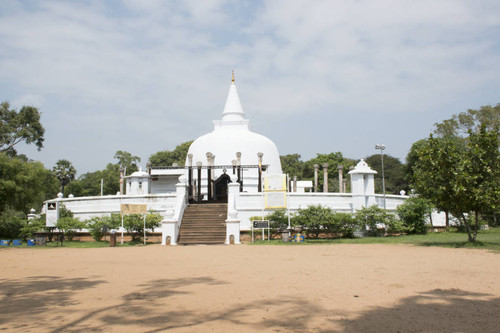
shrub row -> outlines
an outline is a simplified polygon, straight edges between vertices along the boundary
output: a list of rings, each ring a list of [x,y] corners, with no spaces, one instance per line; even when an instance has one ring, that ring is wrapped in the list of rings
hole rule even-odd
[[[121,227],[121,214],[113,214],[109,216],[94,217],[85,221],[81,221],[73,216],[70,211],[62,207],[60,211],[60,217],[56,225],[57,228],[63,231],[66,238],[69,241],[73,240],[78,231],[86,228],[96,241],[100,241],[107,231]],[[5,213],[0,216],[0,237],[9,239],[22,238],[32,238],[36,232],[47,231],[45,220],[45,213],[38,218],[28,221],[23,214]],[[144,233],[144,222],[143,215],[133,214],[131,215],[125,215],[123,222],[124,227],[131,236],[133,241],[139,241]],[[146,230],[153,230],[160,225],[161,215],[154,213],[150,213],[146,215]]]
[[[347,213],[335,212],[328,208],[320,205],[314,205],[310,206],[305,209],[299,209],[297,213],[290,217],[290,222],[291,226],[300,230],[305,234],[307,238],[318,238],[322,235],[331,238],[339,237],[352,238],[358,233],[376,236],[386,234],[384,233],[395,234],[405,233],[414,234],[425,234],[427,231],[427,222],[431,209],[426,200],[416,197],[407,199],[404,204],[398,207],[395,213],[385,210],[376,206],[366,207],[353,214]],[[265,216],[270,223],[272,237],[277,236],[281,230],[286,229],[288,225],[288,217],[284,210],[277,210]],[[254,217],[250,220],[260,219],[260,217]]]

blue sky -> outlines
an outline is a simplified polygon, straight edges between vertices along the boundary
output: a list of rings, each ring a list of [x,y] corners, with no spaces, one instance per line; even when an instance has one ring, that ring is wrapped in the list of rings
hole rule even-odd
[[[433,0],[355,1],[226,1],[222,0],[186,1],[4,1],[0,3],[0,99],[9,101],[14,108],[32,104],[40,109],[46,131],[44,149],[40,152],[27,146],[18,150],[52,168],[58,159],[68,159],[74,164],[79,174],[104,168],[112,160],[116,150],[125,150],[141,157],[143,166],[151,154],[195,138],[212,130],[211,120],[220,119],[233,70],[243,107],[254,131],[269,137],[277,144],[280,154],[300,153],[305,161],[318,153],[341,152],[347,157],[358,159],[375,153],[374,144],[385,143],[387,153],[403,161],[412,143],[429,135],[434,124],[468,109],[500,102],[500,5],[498,1]]]

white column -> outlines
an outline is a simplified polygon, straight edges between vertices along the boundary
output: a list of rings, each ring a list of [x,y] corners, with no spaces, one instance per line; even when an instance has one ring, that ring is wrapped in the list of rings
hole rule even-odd
[[[234,244],[241,244],[240,237],[240,221],[238,218],[238,213],[236,209],[237,197],[239,196],[240,186],[237,182],[237,175],[230,175],[232,182],[228,184],[228,210],[226,222],[226,237],[225,244],[231,244],[231,236],[234,237]]]

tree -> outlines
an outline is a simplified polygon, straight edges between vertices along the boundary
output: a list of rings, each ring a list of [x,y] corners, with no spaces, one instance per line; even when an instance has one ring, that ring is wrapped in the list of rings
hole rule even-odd
[[[384,155],[384,170],[386,193],[397,194],[402,190],[409,191],[409,185],[405,173],[405,166],[401,163],[399,159],[388,155]],[[382,163],[380,154],[374,154],[364,159],[368,165],[378,173],[374,176],[375,184],[375,189],[376,193],[383,193],[382,182]]]
[[[300,160],[301,155],[299,154],[289,154],[287,155],[281,155],[280,158],[283,173],[289,175],[292,179],[294,175],[295,176],[297,176],[299,180],[304,178],[303,174],[304,170],[304,162]]]
[[[132,241],[140,240],[143,236],[144,232],[144,219],[143,215],[137,214],[132,214],[128,215],[124,215],[124,226],[125,228],[132,238]],[[148,213],[146,216],[146,230],[150,230],[154,231],[154,228],[160,227],[160,222],[162,219],[161,215],[154,213]]]
[[[65,190],[65,195],[72,194],[76,196],[99,196],[101,193],[101,178],[103,181],[103,195],[115,195],[120,189],[119,181],[120,179],[120,168],[118,164],[108,163],[105,169],[86,173],[82,175],[77,179],[71,182]]]
[[[450,136],[435,139],[431,134],[426,145],[418,150],[418,159],[414,168],[414,185],[418,193],[432,202],[438,209],[451,212],[455,216],[460,218],[466,227],[469,241],[475,241],[479,222],[479,214],[490,209],[497,209],[500,198],[500,176],[499,129],[488,131],[485,124],[476,133],[469,129],[469,137],[458,141],[456,137]],[[474,214],[474,224],[469,221],[470,214]]]
[[[10,210],[3,211],[0,215],[0,236],[3,239],[13,239],[18,238],[23,227],[26,223],[26,215],[21,212],[8,209]]]
[[[316,154],[316,157],[309,160],[304,163],[303,171],[303,175],[304,179],[309,180],[314,180],[314,164],[318,164],[319,166],[318,182],[319,192],[323,186],[323,172],[322,166],[324,163],[328,163],[328,187],[330,192],[334,192],[338,191],[339,187],[338,180],[338,166],[343,165],[344,180],[346,179],[349,168],[356,165],[356,161],[348,158],[344,158],[341,152],[335,152],[337,153],[321,154]],[[348,188],[350,185],[348,182]]]
[[[172,151],[167,150],[158,152],[151,155],[149,159],[149,163],[154,166],[170,166],[176,163],[180,166],[184,166],[186,161],[188,151],[190,146],[193,141],[185,142],[179,145]]]
[[[386,210],[375,205],[368,207],[364,207],[356,212],[356,218],[360,224],[368,227],[368,234],[375,236],[379,236],[385,232],[384,225],[390,229],[394,229],[395,224],[395,220],[394,215]]]
[[[69,183],[75,179],[76,171],[74,167],[72,165],[68,160],[62,159],[64,160],[59,160],[53,168],[53,172],[56,177],[59,181],[61,185],[61,192],[64,193],[64,187],[69,184]]]
[[[403,204],[397,207],[396,212],[400,220],[403,224],[406,230],[406,232],[416,234],[427,234],[427,222],[431,213],[431,206],[427,200],[419,197],[412,197],[407,199]]]
[[[445,120],[441,123],[436,123],[435,126],[434,134],[439,137],[463,137],[467,136],[469,132],[478,133],[483,125],[487,131],[494,131],[500,128],[500,102],[495,106],[488,105],[480,107],[479,110],[470,109],[465,112],[460,113],[447,120]]]
[[[14,147],[19,143],[23,141],[27,144],[35,144],[40,151],[43,146],[44,136],[44,129],[40,122],[40,114],[37,108],[30,106],[23,106],[19,112],[15,110],[9,110],[10,106],[8,102],[4,102],[0,104],[0,152],[4,152],[11,156],[15,156],[17,153]]]
[[[138,168],[137,164],[141,161],[140,157],[136,156],[132,156],[129,152],[119,150],[115,153],[114,158],[119,160],[118,161],[118,165],[122,168],[126,168],[126,169],[129,175],[130,174],[138,170]]]
[[[0,212],[10,209],[28,214],[31,208],[40,209],[44,200],[52,198],[56,195],[58,187],[56,179],[50,170],[45,169],[42,163],[35,161],[29,161],[16,157],[9,157],[4,153],[0,153]]]

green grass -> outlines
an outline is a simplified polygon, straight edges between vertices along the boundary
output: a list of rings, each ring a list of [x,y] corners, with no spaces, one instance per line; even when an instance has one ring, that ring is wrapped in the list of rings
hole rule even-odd
[[[408,235],[381,237],[367,237],[351,239],[307,239],[303,242],[299,243],[289,242],[291,243],[284,243],[280,240],[263,241],[261,240],[256,241],[253,245],[265,245],[269,244],[276,245],[286,245],[295,246],[321,244],[410,244],[418,246],[435,246],[455,248],[471,248],[492,250],[496,252],[500,252],[500,228],[492,228],[489,230],[478,231],[477,241],[473,243],[468,242],[467,233],[455,232],[435,232],[424,235]]]

